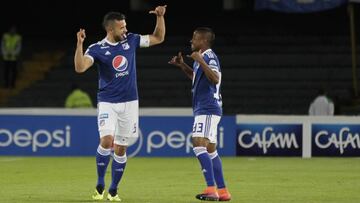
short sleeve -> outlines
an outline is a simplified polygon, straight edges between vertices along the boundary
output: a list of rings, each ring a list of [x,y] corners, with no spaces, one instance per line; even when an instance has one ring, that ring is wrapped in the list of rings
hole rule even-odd
[[[94,62],[96,58],[96,54],[95,47],[96,44],[92,44],[92,46],[91,44],[85,52],[84,56],[89,58],[93,61],[91,62]]]
[[[209,52],[208,52],[204,55],[204,59],[205,61],[212,70],[219,72],[219,65],[218,61],[216,57],[213,53]]]
[[[136,47],[145,48],[150,46],[150,39],[149,35],[143,35],[131,33],[130,35],[129,33],[129,36],[132,35],[133,39],[135,42]]]
[[[149,35],[140,35],[140,41],[139,45],[141,48],[145,48],[150,46],[150,39]]]

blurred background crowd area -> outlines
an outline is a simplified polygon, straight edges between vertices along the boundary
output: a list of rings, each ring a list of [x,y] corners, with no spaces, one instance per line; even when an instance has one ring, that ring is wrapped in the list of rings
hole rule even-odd
[[[176,68],[167,63],[179,50],[186,54],[190,53],[190,39],[195,28],[204,26],[211,27],[217,35],[213,49],[219,57],[222,69],[222,95],[225,114],[308,114],[309,105],[316,96],[319,88],[325,88],[335,105],[335,115],[356,115],[360,113],[357,85],[358,70],[354,68],[354,47],[359,50],[359,40],[351,40],[359,36],[360,19],[359,10],[360,4],[339,0],[339,5],[322,10],[308,12],[276,11],[270,8],[259,8],[259,0],[198,0],[166,1],[144,0],[109,0],[100,2],[78,1],[69,2],[59,1],[42,1],[8,2],[0,7],[0,32],[5,33],[12,25],[16,25],[18,33],[22,35],[22,49],[19,60],[15,87],[11,88],[0,87],[0,107],[64,107],[66,97],[70,93],[72,84],[76,84],[89,94],[93,104],[96,104],[96,97],[98,80],[97,69],[93,67],[83,74],[75,74],[73,60],[76,43],[76,32],[81,28],[86,29],[85,47],[104,38],[106,34],[101,25],[104,14],[110,11],[120,11],[127,16],[127,27],[130,32],[142,34],[152,33],[156,18],[147,13],[158,5],[168,4],[166,15],[166,41],[158,46],[146,49],[137,49],[137,67],[140,107],[191,107],[191,82]],[[1,81],[3,81],[3,62],[0,66]]]

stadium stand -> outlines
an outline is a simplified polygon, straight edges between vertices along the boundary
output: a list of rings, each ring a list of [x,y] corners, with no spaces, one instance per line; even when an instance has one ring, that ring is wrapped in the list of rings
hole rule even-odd
[[[250,12],[243,14],[231,12],[225,12],[221,19],[215,16],[205,22],[213,22],[217,37],[214,49],[220,58],[223,72],[222,93],[224,100],[224,114],[307,114],[309,104],[316,94],[318,87],[328,86],[330,97],[337,98],[339,103],[345,105],[351,102],[351,89],[352,85],[350,41],[348,24],[344,7],[340,9],[319,14],[298,15],[284,14],[277,14],[266,12]],[[177,22],[168,25],[169,32],[164,43],[159,46],[148,49],[139,49],[137,58],[138,70],[138,82],[141,107],[191,107],[191,82],[176,68],[167,64],[168,60],[180,50],[186,54],[190,53],[189,44],[191,33],[199,22],[194,22],[184,28],[186,32],[175,32]],[[12,96],[5,105],[9,107],[63,107],[65,97],[69,93],[71,81],[77,81],[84,90],[90,94],[94,102],[96,101],[97,73],[94,68],[81,75],[76,74],[73,69],[73,44],[67,43],[67,52],[59,64],[54,67],[46,75],[44,79],[23,90],[20,94]],[[223,21],[238,19],[233,26],[226,26]],[[284,17],[293,19],[282,23]],[[342,112],[348,114],[356,112]],[[89,43],[93,41],[87,39]],[[184,21],[189,20],[185,17]]]

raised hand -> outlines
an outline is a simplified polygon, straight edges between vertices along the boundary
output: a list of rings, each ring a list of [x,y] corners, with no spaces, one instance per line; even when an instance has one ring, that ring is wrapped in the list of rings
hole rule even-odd
[[[158,16],[164,16],[164,13],[165,15],[167,5],[163,5],[165,6],[158,6],[153,10],[149,11],[150,14],[154,14]]]
[[[191,55],[187,55],[187,57],[191,58],[195,61],[199,62],[199,61],[203,60],[202,53],[201,55],[201,50],[197,51],[192,52],[192,54]]]
[[[183,59],[181,51],[180,53],[179,51],[177,56],[173,56],[172,58],[168,63],[173,65],[180,66],[183,64],[184,64],[184,60]]]
[[[77,39],[78,43],[82,44],[84,41],[86,37],[85,30],[86,29],[80,29],[77,33]]]

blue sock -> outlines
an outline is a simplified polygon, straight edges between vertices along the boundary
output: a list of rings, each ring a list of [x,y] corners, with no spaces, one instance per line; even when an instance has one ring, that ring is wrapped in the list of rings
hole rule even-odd
[[[214,180],[214,176],[212,162],[207,151],[206,147],[194,147],[193,150],[199,161],[201,165],[203,174],[205,178],[208,187],[209,186],[215,186]]]
[[[126,154],[123,156],[119,156],[115,154],[114,154],[113,158],[112,167],[112,181],[109,191],[116,192],[117,190],[117,188],[122,176],[125,169],[127,159]]]
[[[97,171],[98,178],[97,185],[101,185],[104,188],[105,185],[104,178],[108,164],[109,164],[110,156],[111,149],[105,149],[99,145],[97,149],[96,157]]]
[[[223,175],[222,164],[221,160],[217,152],[217,151],[214,152],[209,154],[210,157],[212,161],[213,166],[214,176],[217,186],[219,189],[224,188],[226,187]]]

